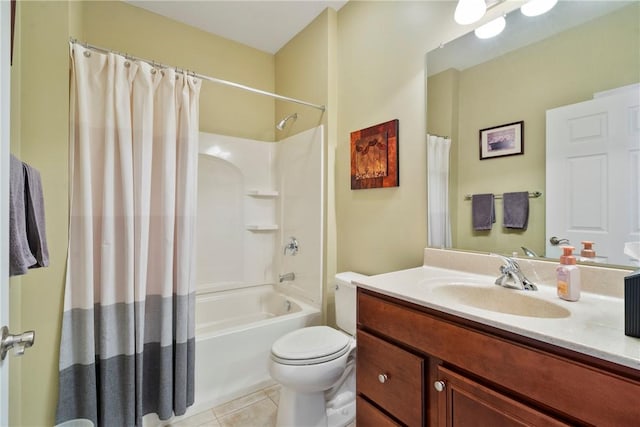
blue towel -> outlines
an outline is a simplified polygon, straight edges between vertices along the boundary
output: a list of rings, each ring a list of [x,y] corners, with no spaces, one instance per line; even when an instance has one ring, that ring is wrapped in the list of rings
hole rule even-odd
[[[495,224],[495,215],[494,194],[476,194],[472,196],[472,222],[474,230],[478,231],[491,230],[493,222]]]
[[[509,193],[504,193],[503,198],[503,226],[506,228],[526,230],[528,225],[529,209],[529,192],[511,192]]]

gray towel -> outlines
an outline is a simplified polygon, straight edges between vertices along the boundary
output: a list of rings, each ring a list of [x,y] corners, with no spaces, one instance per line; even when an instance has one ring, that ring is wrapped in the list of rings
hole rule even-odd
[[[474,230],[478,231],[487,230],[491,230],[492,225],[495,221],[494,194],[476,194],[472,196],[472,221]]]
[[[9,206],[9,270],[10,276],[25,274],[28,268],[36,263],[36,259],[32,254],[28,243],[25,210],[25,173],[22,162],[13,156],[11,156],[10,163],[10,183]]]
[[[37,261],[36,265],[29,266],[30,268],[45,267],[49,265],[49,257],[45,229],[44,202],[40,173],[34,168],[23,162],[25,173],[25,189],[26,199],[25,201],[27,238],[31,252]]]
[[[506,228],[526,230],[528,225],[529,209],[529,192],[511,192],[509,193],[504,193],[503,198],[503,226]]]

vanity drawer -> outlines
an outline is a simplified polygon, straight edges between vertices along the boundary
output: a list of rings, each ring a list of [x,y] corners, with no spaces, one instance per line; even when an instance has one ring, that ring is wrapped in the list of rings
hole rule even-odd
[[[358,391],[381,407],[403,423],[410,426],[423,426],[424,413],[423,404],[424,359],[406,351],[394,345],[359,330],[357,336],[356,378]]]
[[[356,396],[356,425],[359,427],[400,427],[401,425],[392,420],[360,396]]]

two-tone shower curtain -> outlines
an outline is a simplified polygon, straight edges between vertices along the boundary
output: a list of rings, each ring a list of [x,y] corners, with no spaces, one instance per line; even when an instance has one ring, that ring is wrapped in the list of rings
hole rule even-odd
[[[141,425],[143,415],[156,412],[162,420],[182,413],[194,402],[194,234],[196,202],[198,135],[198,103],[201,80],[172,69],[158,69],[145,62],[131,60],[113,53],[103,54],[72,43],[71,51],[70,104],[70,212],[68,257],[59,367],[59,394],[56,423],[79,418],[87,419],[100,426]]]
[[[428,206],[427,210],[428,216],[428,247],[448,248],[452,246],[451,226],[449,206],[449,156],[451,143],[451,139],[432,135],[427,135],[427,150]]]

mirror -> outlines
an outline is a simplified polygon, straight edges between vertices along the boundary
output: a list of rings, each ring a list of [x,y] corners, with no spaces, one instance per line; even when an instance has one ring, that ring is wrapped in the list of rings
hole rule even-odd
[[[427,54],[427,129],[429,134],[451,137],[449,196],[453,248],[460,249],[523,255],[523,246],[539,256],[545,255],[548,237],[545,229],[546,177],[546,110],[593,99],[595,93],[638,83],[640,74],[640,48],[638,39],[640,4],[636,2],[586,1],[560,1],[549,13],[536,17],[524,17],[517,8],[506,16],[506,28],[499,36],[481,41],[472,32]],[[529,199],[528,227],[524,230],[502,228],[502,200],[495,200],[496,221],[490,231],[474,231],[472,224],[471,201],[464,196],[485,193],[500,194],[517,191],[542,192],[541,197]],[[524,121],[522,154],[480,160],[479,130]],[[618,183],[619,192],[638,191],[638,174],[634,173],[633,182]],[[565,215],[564,206],[549,206],[549,211],[556,215]],[[579,253],[580,241],[572,242]],[[635,217],[637,234],[640,227]],[[628,266],[635,265],[630,258]],[[598,250],[597,240],[593,249]]]

